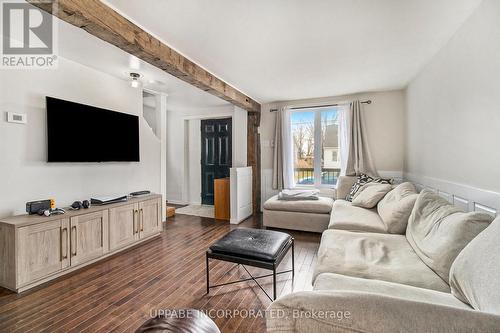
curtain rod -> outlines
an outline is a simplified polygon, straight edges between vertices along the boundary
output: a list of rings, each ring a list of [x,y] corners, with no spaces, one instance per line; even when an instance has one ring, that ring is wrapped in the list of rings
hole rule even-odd
[[[291,110],[308,109],[320,108],[329,107],[339,106],[349,104],[347,103],[342,103],[340,104],[330,104],[326,105],[310,106],[294,107],[290,108]],[[371,104],[372,102],[371,100],[367,100],[365,101],[361,101],[362,104]],[[278,109],[271,109],[270,112],[274,112],[278,111]]]

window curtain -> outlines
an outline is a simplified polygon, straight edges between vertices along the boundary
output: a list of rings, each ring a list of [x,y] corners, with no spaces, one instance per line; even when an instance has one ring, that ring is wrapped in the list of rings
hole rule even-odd
[[[273,157],[273,189],[278,190],[295,188],[293,165],[293,149],[291,129],[290,118],[290,110],[286,107],[281,107],[276,113],[276,120]]]
[[[338,119],[338,139],[340,150],[340,175],[344,176],[346,175],[347,163],[349,152],[349,147],[350,125],[349,119],[350,111],[350,106],[346,105],[339,108]]]
[[[362,109],[361,101],[357,100],[350,103],[349,107],[342,110],[340,114],[339,123],[340,130],[339,133],[339,138],[341,153],[341,175],[355,176],[362,174],[366,174],[373,177],[377,177],[378,175],[373,163],[366,136],[366,127]]]

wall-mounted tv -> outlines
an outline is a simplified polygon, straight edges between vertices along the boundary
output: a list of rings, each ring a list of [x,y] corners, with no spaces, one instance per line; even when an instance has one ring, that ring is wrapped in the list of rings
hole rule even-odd
[[[139,118],[136,116],[63,100],[46,96],[48,148],[48,162],[139,162]]]

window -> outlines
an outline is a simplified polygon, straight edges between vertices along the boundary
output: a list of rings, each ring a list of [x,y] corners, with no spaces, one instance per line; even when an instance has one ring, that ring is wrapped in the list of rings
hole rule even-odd
[[[337,108],[320,108],[318,109],[307,109],[298,111],[291,111],[290,119],[291,123],[291,131],[293,140],[294,166],[294,179],[297,186],[315,186],[315,187],[336,185],[340,170],[338,128],[338,112]]]

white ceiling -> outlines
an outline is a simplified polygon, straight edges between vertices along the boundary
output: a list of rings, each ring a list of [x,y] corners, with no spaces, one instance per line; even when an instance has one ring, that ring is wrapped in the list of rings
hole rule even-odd
[[[206,69],[261,102],[330,96],[359,92],[403,88],[448,40],[479,4],[481,0],[256,0],[143,0],[139,1],[121,0],[106,0],[105,2],[140,26]]]
[[[168,94],[168,110],[178,110],[220,107],[229,105],[229,103],[223,100],[182,81],[161,70],[138,59],[104,41],[97,38],[80,29],[58,19],[58,54],[65,58],[125,80],[129,80],[129,72],[139,72],[142,76],[141,80],[144,88]]]

